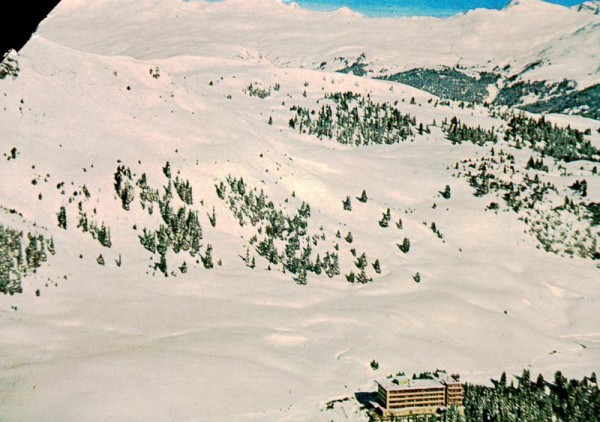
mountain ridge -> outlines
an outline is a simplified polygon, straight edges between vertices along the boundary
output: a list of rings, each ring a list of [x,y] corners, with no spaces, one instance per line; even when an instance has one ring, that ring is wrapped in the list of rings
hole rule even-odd
[[[478,9],[446,19],[430,18],[359,18],[338,12],[317,12],[299,9],[277,0],[262,0],[252,3],[230,0],[216,3],[204,2],[183,3],[178,0],[157,0],[151,6],[134,2],[120,3],[121,16],[105,0],[89,4],[71,0],[77,20],[64,19],[59,12],[41,26],[40,33],[56,42],[76,48],[111,55],[127,55],[140,58],[158,58],[167,56],[190,55],[222,57],[225,52],[232,52],[228,57],[244,57],[243,51],[251,51],[253,57],[262,58],[278,66],[311,68],[332,71],[355,71],[369,77],[392,77],[415,69],[456,68],[468,77],[473,77],[473,85],[481,73],[494,73],[498,80],[487,88],[480,87],[479,102],[484,96],[483,89],[506,90],[504,97],[519,97],[509,102],[527,104],[549,100],[550,92],[566,80],[576,88],[561,92],[553,109],[569,103],[564,109],[579,110],[567,95],[590,88],[600,83],[600,72],[596,54],[585,46],[600,41],[595,25],[600,23],[600,17],[538,0],[513,5],[502,10]],[[110,14],[112,27],[102,32],[92,31],[96,13],[104,9]],[[261,28],[285,34],[283,42],[270,41]],[[133,20],[141,30],[127,31],[128,20]],[[221,23],[207,32],[213,20]],[[531,16],[530,7],[542,7]],[[389,35],[378,38],[377,30]],[[298,28],[286,34],[285,27]],[[175,38],[179,40],[178,45],[168,41]],[[118,40],[113,34],[124,34]],[[579,66],[570,66],[575,60]],[[402,43],[393,42],[402,38]]]

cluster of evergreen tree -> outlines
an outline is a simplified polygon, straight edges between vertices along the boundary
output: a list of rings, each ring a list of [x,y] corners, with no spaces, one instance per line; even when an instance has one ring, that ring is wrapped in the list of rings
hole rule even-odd
[[[301,133],[306,133],[317,136],[320,140],[324,138],[335,139],[338,143],[360,146],[375,144],[393,144],[405,141],[414,136],[413,128],[417,125],[415,118],[401,112],[393,105],[389,103],[380,103],[372,101],[369,95],[365,96],[349,92],[341,93],[327,94],[324,99],[326,103],[317,111],[295,105],[291,109],[296,115],[289,120],[289,126]]]
[[[569,94],[575,87],[572,81],[564,80],[560,82],[538,81],[524,81],[520,80],[515,82],[516,76],[514,74],[500,90],[494,100],[494,105],[517,106],[522,104],[524,98],[529,97],[533,97],[541,100],[551,97],[563,98]],[[532,112],[536,105],[545,102],[540,100],[539,102],[521,107]],[[541,62],[535,62],[528,65],[523,72],[525,72],[538,66]]]
[[[494,101],[495,105],[517,106],[522,110],[537,114],[548,113],[574,114],[598,120],[600,116],[600,84],[596,84],[581,90],[577,90],[577,85],[574,81],[562,80],[564,81],[551,83],[547,81],[519,81],[507,84],[501,88]],[[527,97],[537,98],[536,102],[523,105],[522,100]],[[514,78],[509,78],[508,82],[514,81]]]
[[[540,170],[529,169],[529,171],[523,172],[516,168],[514,157],[502,150],[497,154],[492,147],[488,155],[476,160],[468,159],[461,162],[463,170],[453,174],[457,177],[465,177],[474,190],[474,195],[480,197],[493,193],[499,196],[510,210],[518,214],[520,220],[526,223],[542,248],[548,252],[561,253],[595,259],[600,255],[598,248],[599,232],[594,227],[594,215],[585,203],[577,202],[569,196],[561,197],[555,184],[540,179]],[[498,210],[499,205],[493,201],[487,209]],[[455,169],[459,169],[459,163],[455,163]],[[543,166],[543,161],[539,166]]]
[[[102,222],[99,226],[95,221],[89,217],[87,213],[83,211],[83,206],[82,202],[79,202],[78,207],[79,212],[79,216],[77,228],[80,228],[83,233],[90,233],[93,239],[97,239],[100,244],[105,247],[110,248],[112,245],[110,228]]]
[[[148,251],[159,254],[159,262],[155,267],[168,277],[167,254],[171,250],[176,254],[183,252],[188,252],[191,257],[195,257],[200,254],[202,245],[200,243],[203,237],[202,229],[199,219],[198,211],[188,209],[185,205],[174,209],[171,203],[173,198],[171,181],[169,180],[162,197],[158,202],[158,205],[162,221],[157,230],[151,231],[147,231],[144,227],[143,234],[139,236],[140,242]]]
[[[262,190],[250,189],[242,179],[228,176],[225,183],[221,182],[215,186],[219,197],[225,201],[242,227],[248,224],[257,227],[257,235],[250,240],[257,254],[268,261],[269,268],[280,265],[284,272],[290,272],[297,284],[306,284],[308,273],[319,275],[324,272],[330,277],[340,274],[338,253],[327,251],[323,258],[314,250],[320,242],[325,240],[325,233],[310,235],[308,229],[308,220],[311,215],[310,205],[303,201],[295,213],[288,214],[274,205]],[[251,267],[255,267],[255,259],[249,255],[249,249],[244,260]]]
[[[261,99],[265,99],[271,95],[271,89],[265,89],[259,86],[252,83],[248,86],[248,87],[244,89],[244,92],[248,95],[252,97],[257,97]]]
[[[173,179],[170,162],[166,162],[162,170],[167,181],[163,188],[163,193],[149,185],[144,172],[136,182],[134,186],[127,181],[132,181],[131,173],[128,168],[119,167],[115,176],[115,188],[118,194],[123,191],[123,186],[129,186],[125,189],[132,191],[127,197],[135,198],[135,186],[140,189],[140,202],[142,209],[146,210],[149,215],[153,215],[154,205],[158,207],[161,219],[158,228],[155,230],[144,228],[138,237],[141,244],[147,250],[153,254],[157,254],[159,259],[154,267],[166,276],[174,273],[169,272],[167,257],[170,250],[176,254],[186,252],[193,258],[201,259],[205,268],[212,268],[212,246],[208,244],[203,254],[202,247],[203,232],[199,219],[199,212],[190,207],[193,203],[192,188],[188,180],[181,179],[178,175]],[[179,206],[173,204],[174,198],[173,192],[174,188],[183,205]],[[182,272],[187,272],[187,263],[179,268]],[[123,208],[128,210],[129,206]],[[122,190],[117,189],[118,185]]]
[[[143,172],[139,179],[137,180],[136,185],[140,190],[139,194],[140,198],[140,204],[142,209],[146,210],[151,216],[153,213],[153,204],[158,204],[160,197],[160,192],[158,189],[154,189],[148,185],[146,174]]]
[[[365,62],[367,56],[363,53],[358,57],[357,57],[351,65],[347,58],[343,57],[336,57],[335,60],[343,63],[344,67],[336,71],[337,72],[347,74],[352,74],[356,76],[365,76],[367,73],[367,68],[369,64]]]
[[[543,155],[568,162],[578,160],[600,161],[600,150],[594,147],[589,140],[585,138],[585,133],[569,126],[563,127],[547,122],[543,116],[537,120],[520,114],[511,114],[504,132],[504,140],[514,147],[520,149],[526,147]],[[466,141],[482,146],[489,144],[496,144],[499,140],[496,128],[484,129],[478,126],[472,127],[461,122],[454,116],[448,123],[445,119],[442,123],[442,129],[450,141],[456,145]],[[543,167],[543,160],[540,166],[537,161],[533,161],[532,166],[539,166]]]
[[[543,183],[537,172],[532,179],[526,171],[520,180],[513,176],[521,173],[515,167],[514,156],[501,150],[497,155],[492,148],[490,156],[474,161],[470,159],[461,161],[466,173],[460,174],[468,179],[470,186],[474,188],[474,196],[482,197],[492,192],[499,192],[509,208],[518,213],[523,208],[531,209],[543,204],[547,195],[551,192],[558,194],[557,188],[550,182]]]
[[[582,181],[576,180],[569,188],[583,197],[587,196],[587,186],[588,186],[587,182],[584,178]]]
[[[589,219],[592,225],[595,226],[600,226],[600,203],[593,202],[589,202],[591,203],[585,204],[585,206],[588,212]]]
[[[16,79],[20,71],[18,62],[7,54],[6,54],[0,62],[0,80],[2,80],[9,76]]]
[[[538,205],[542,205],[548,193],[553,192],[558,195],[558,191],[554,184],[547,182],[542,182],[537,172],[532,179],[527,172],[525,173],[521,182],[517,183],[511,179],[507,181],[497,177],[494,171],[494,167],[489,163],[482,162],[477,168],[476,172],[468,174],[469,183],[475,190],[475,196],[481,197],[491,192],[501,192],[506,205],[514,211],[518,212],[523,208],[534,208]],[[515,175],[513,168],[508,171],[512,171]]]
[[[9,294],[22,293],[22,288],[21,283],[22,277],[36,271],[43,263],[47,261],[47,253],[54,254],[55,250],[53,239],[47,239],[42,235],[28,233],[25,239],[23,232],[19,231],[0,225],[0,293]]]
[[[600,151],[593,146],[589,140],[585,139],[585,133],[569,126],[565,127],[561,127],[546,121],[543,116],[537,120],[536,119],[527,117],[521,114],[513,116],[508,123],[505,133],[504,139],[517,148],[528,147],[544,156],[548,156],[568,162],[578,160],[600,161]]]
[[[596,84],[581,90],[574,90],[570,91],[564,90],[558,95],[554,95],[550,98],[520,107],[524,110],[534,113],[555,113],[579,115],[597,120],[600,120],[600,84]],[[553,86],[554,94],[556,92]]]
[[[508,384],[504,372],[499,380],[492,380],[493,387],[467,384],[465,390],[465,417],[467,421],[502,421],[527,422],[550,421],[597,421],[600,414],[600,393],[595,373],[589,377],[585,377],[581,380],[565,378],[560,371],[556,372],[552,381],[546,381],[540,373],[534,382],[528,369],[524,370],[516,385],[512,382]]]
[[[177,176],[174,180],[174,186],[177,193],[179,197],[182,201],[188,205],[193,205],[193,199],[192,188],[188,180],[183,181]]]
[[[149,70],[149,74],[155,79],[159,79],[161,75],[160,74],[160,70],[158,66],[156,66],[155,69],[150,68]]]
[[[473,127],[467,125],[463,123],[456,117],[452,117],[451,121],[444,120],[441,127],[447,138],[449,140],[454,144],[460,144],[463,142],[470,142],[480,146],[483,146],[487,144],[496,144],[498,140],[497,134],[494,128],[490,129],[484,129],[479,126]]]
[[[535,170],[547,172],[549,171],[548,166],[544,164],[544,162],[543,158],[538,159],[534,159],[531,155],[525,167],[527,170],[532,169],[530,170]]]
[[[355,260],[355,265],[359,272],[356,275],[353,270],[348,274],[346,274],[346,280],[351,283],[365,284],[373,281],[373,279],[367,276],[366,271],[368,267],[368,263],[365,252],[359,256],[358,256],[356,262]],[[377,267],[379,267],[379,263],[377,260]]]
[[[495,83],[500,76],[494,73],[481,72],[478,78],[466,74],[458,68],[443,67],[433,69],[423,68],[418,68],[403,72],[381,77],[381,79],[398,82],[429,92],[441,98],[449,99],[455,101],[464,101],[476,103],[482,103],[489,95],[488,86]]]

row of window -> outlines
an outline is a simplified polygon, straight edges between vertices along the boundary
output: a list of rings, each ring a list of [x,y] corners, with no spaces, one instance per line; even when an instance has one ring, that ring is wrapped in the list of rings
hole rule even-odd
[[[432,387],[428,388],[413,388],[409,389],[391,390],[388,392],[391,394],[403,393],[408,392],[426,392],[424,391],[431,392],[442,392],[446,389],[443,387]]]
[[[402,408],[413,407],[429,407],[440,406],[444,406],[444,403],[440,403],[439,402],[435,403],[418,403],[407,405],[399,405],[393,404],[395,405],[390,404],[389,408],[392,409]]]
[[[426,398],[433,397],[442,399],[446,397],[445,394],[441,394],[423,393],[420,394],[416,393],[418,394],[413,394],[393,395],[389,395],[387,396],[391,399],[414,398],[421,398],[419,397]]]
[[[389,400],[389,403],[395,403],[393,404],[402,403],[412,403],[425,402],[429,403],[431,402],[442,403],[442,404],[446,401],[442,398],[422,398],[418,399],[413,399],[393,400]]]
[[[395,399],[412,398],[410,399],[419,398],[431,398],[429,397],[435,398],[444,399],[446,395],[442,394],[408,394],[404,395],[393,395],[387,396],[391,399]]]

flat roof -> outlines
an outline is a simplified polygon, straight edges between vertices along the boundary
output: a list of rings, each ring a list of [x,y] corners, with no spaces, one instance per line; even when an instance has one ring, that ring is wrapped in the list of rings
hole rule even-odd
[[[388,391],[408,390],[413,389],[440,388],[440,389],[444,388],[444,384],[440,380],[434,379],[410,379],[405,377],[403,378],[388,378],[377,380],[376,382]],[[398,380],[398,384],[394,382],[394,380]]]

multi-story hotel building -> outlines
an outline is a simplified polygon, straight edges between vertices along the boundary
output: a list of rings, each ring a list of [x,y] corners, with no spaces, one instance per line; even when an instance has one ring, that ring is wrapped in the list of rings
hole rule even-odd
[[[460,382],[438,378],[430,379],[412,379],[405,377],[395,377],[377,381],[378,387],[377,395],[380,408],[379,410],[383,416],[404,416],[434,414],[439,410],[454,405],[461,408],[463,404],[463,386]]]
[[[446,387],[446,406],[454,405],[458,407],[463,407],[463,398],[464,394],[463,387],[462,383],[454,381],[446,381],[444,383]]]

